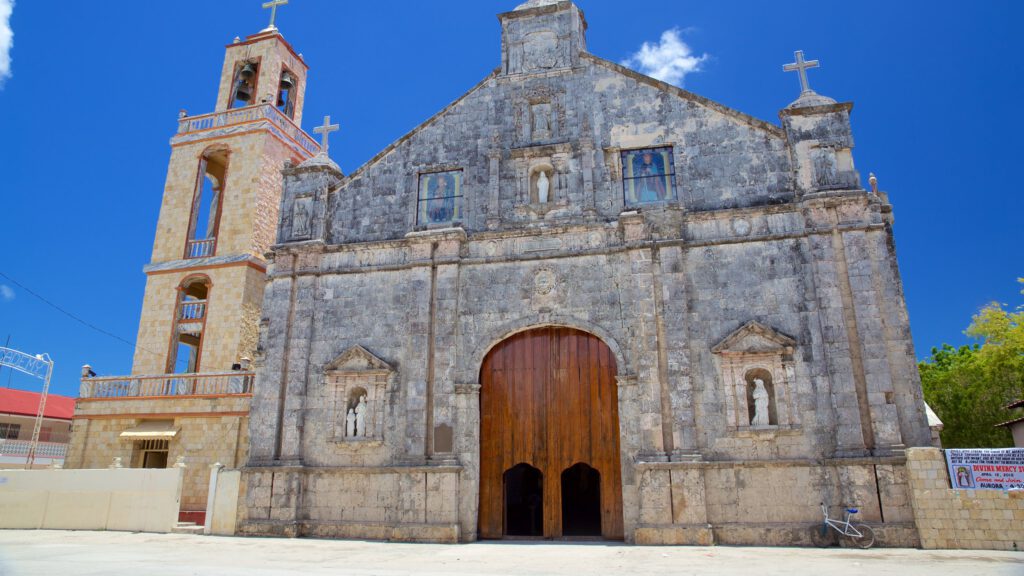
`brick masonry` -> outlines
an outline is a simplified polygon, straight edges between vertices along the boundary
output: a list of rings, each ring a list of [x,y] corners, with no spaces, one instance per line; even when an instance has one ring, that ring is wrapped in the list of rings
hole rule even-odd
[[[916,522],[922,547],[928,549],[941,549],[952,548],[1020,551],[1024,544],[1024,491],[976,490],[955,490],[951,488],[945,457],[942,450],[931,448],[914,448],[907,451],[907,472]]]
[[[122,432],[150,420],[171,420],[178,433],[169,441],[168,466],[174,465],[179,456],[183,457],[186,468],[182,489],[181,510],[205,510],[209,479],[209,467],[217,461],[227,467],[239,467],[247,457],[249,395],[218,397],[119,399],[78,399],[72,427],[72,440],[65,463],[66,468],[106,468],[119,456],[124,467],[140,467],[142,454],[135,442],[119,437]]]

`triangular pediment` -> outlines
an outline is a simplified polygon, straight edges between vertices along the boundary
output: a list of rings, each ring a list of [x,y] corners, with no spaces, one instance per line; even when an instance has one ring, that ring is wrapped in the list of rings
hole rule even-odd
[[[389,364],[373,354],[361,346],[357,345],[348,349],[325,367],[325,372],[331,373],[346,372],[354,372],[358,373],[373,372],[392,372],[393,368]]]
[[[765,325],[752,320],[733,332],[712,348],[714,354],[791,354],[797,343],[794,339]]]

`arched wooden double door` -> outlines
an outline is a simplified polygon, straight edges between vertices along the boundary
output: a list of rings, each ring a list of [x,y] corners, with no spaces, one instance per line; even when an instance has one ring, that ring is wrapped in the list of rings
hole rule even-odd
[[[491,349],[481,367],[481,425],[479,537],[496,538],[521,534],[525,526],[535,530],[527,534],[557,537],[568,535],[562,526],[576,526],[597,514],[589,505],[597,498],[586,495],[599,489],[600,521],[594,532],[608,539],[623,539],[622,496],[619,445],[618,405],[615,358],[606,344],[592,334],[565,327],[545,327],[515,334]]]

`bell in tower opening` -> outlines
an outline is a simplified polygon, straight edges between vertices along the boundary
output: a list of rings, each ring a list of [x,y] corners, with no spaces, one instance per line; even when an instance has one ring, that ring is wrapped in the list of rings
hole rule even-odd
[[[238,69],[235,75],[235,79],[233,83],[234,88],[233,99],[232,97],[230,108],[234,108],[248,106],[254,103],[255,83],[258,76],[259,63],[245,62]]]
[[[294,117],[295,101],[294,94],[297,81],[294,75],[286,70],[282,72],[279,84],[278,95],[276,103],[277,108],[283,113],[290,118]]]

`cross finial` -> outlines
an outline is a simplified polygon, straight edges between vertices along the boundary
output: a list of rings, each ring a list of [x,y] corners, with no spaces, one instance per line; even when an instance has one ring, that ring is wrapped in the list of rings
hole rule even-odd
[[[324,125],[314,128],[314,132],[317,133],[322,134],[321,154],[327,155],[328,151],[328,145],[329,133],[340,130],[340,125],[330,123],[330,116],[328,115],[324,117]]]
[[[807,79],[806,70],[819,67],[819,60],[805,61],[802,49],[795,52],[796,62],[784,65],[784,71],[798,71],[801,87],[801,95],[813,93],[810,87]]]
[[[262,9],[271,9],[271,13],[269,25],[265,30],[276,30],[275,22],[276,16],[276,11],[279,6],[287,5],[289,0],[272,0],[262,4]]]

